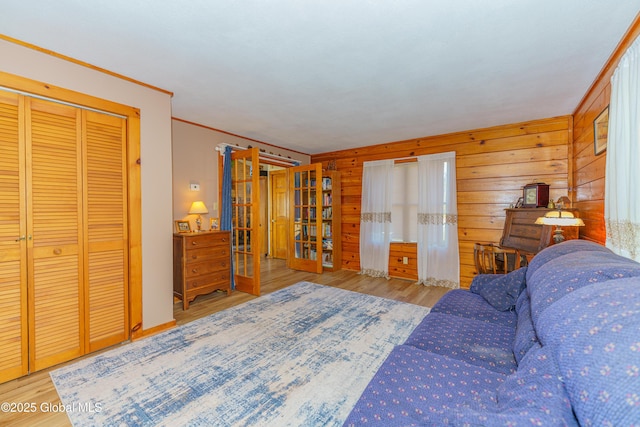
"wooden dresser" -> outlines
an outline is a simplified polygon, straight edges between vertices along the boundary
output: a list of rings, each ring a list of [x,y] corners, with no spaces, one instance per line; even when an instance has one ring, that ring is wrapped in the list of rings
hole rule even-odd
[[[217,290],[225,290],[228,296],[231,291],[230,282],[231,269],[230,256],[230,231],[209,231],[194,233],[175,233],[173,239],[173,283],[174,295],[183,301],[183,310],[188,309],[189,305],[197,296],[210,293]]]

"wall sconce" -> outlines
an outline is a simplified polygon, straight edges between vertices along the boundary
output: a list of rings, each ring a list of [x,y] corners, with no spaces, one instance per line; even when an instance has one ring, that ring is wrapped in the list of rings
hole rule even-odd
[[[209,214],[208,210],[203,201],[194,201],[191,206],[188,213],[191,214],[197,214],[198,216],[196,220],[197,230],[199,232],[201,231],[202,221],[201,214]]]
[[[580,218],[576,218],[571,212],[560,209],[548,212],[542,217],[538,217],[534,224],[545,225],[551,225],[556,227],[554,231],[553,239],[556,244],[565,240],[562,229],[561,227],[570,226],[585,226],[584,222]]]

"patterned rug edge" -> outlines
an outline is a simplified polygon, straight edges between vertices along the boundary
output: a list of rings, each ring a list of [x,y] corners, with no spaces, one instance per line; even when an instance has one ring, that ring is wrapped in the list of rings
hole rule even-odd
[[[315,283],[303,281],[147,338],[106,351],[50,372],[50,376],[63,405],[74,409],[81,405],[101,406],[102,411],[88,415],[84,412],[72,411],[68,415],[74,426],[78,427],[98,420],[107,406],[117,402],[114,397],[122,397],[124,414],[118,414],[117,419],[130,425],[163,425],[176,422],[209,423],[213,421],[215,425],[258,425],[268,421],[280,423],[284,420],[295,420],[302,416],[311,425],[340,425],[368,382],[394,346],[402,343],[411,331],[431,310],[427,307]],[[237,390],[220,380],[224,366],[208,361],[207,368],[220,370],[208,380],[217,384],[215,389],[194,374],[185,374],[188,378],[182,381],[176,379],[172,369],[182,369],[174,361],[180,357],[193,361],[212,351],[233,359],[235,354],[262,350],[261,346],[274,348],[272,352],[263,354],[264,359],[292,353],[288,347],[292,342],[302,348],[295,351],[306,352],[305,347],[318,346],[317,350],[299,359],[283,359],[282,364],[294,362],[295,370],[272,366],[263,366],[259,357],[246,363],[261,372],[243,371],[241,362],[233,375],[248,377],[254,374],[259,377],[254,384],[245,379],[235,383],[235,388],[243,388],[244,397],[249,396],[260,414],[246,415],[243,407],[221,411],[220,406],[229,406],[225,399],[218,401],[213,396],[224,396]],[[313,388],[328,388],[319,398],[331,399],[335,392],[331,387],[336,385],[330,371],[336,369],[365,375],[349,387],[353,392],[328,405],[341,406],[331,411],[305,406],[306,398],[300,400],[296,394],[304,391],[318,394]],[[302,313],[280,329],[275,330],[276,337],[267,339],[250,330],[261,326],[258,321],[242,319],[247,325],[239,323],[240,317],[253,313],[278,326],[284,316],[276,314],[269,318],[269,310],[274,310],[305,300],[302,306],[295,309]],[[172,396],[172,406],[161,403],[159,408],[151,406],[142,410],[134,409],[147,403],[128,396],[133,392],[147,394],[151,386],[163,387],[165,378],[169,385],[166,391],[153,390],[158,402],[164,402],[166,393]],[[104,390],[93,384],[115,375],[117,380],[125,381],[109,396],[100,395]],[[135,381],[125,373],[130,358],[139,362],[136,370],[143,378],[131,386],[127,383]],[[153,342],[172,345],[170,352],[163,348],[147,354],[144,347],[154,347]],[[87,394],[69,390],[68,378],[85,389],[89,388]],[[237,337],[243,338],[250,351],[240,351],[234,345]],[[342,300],[348,306],[344,311],[325,300],[333,298]],[[156,362],[162,365],[148,374],[146,360],[151,364]],[[128,353],[142,357],[142,362],[132,356],[123,362],[117,359]],[[213,337],[221,337],[224,345],[206,342]],[[193,406],[206,412],[197,416],[191,413]],[[392,332],[380,333],[377,321]],[[198,351],[199,356],[188,356],[184,349]],[[92,371],[96,378],[81,374],[82,369]],[[77,401],[80,396],[105,400]],[[225,325],[238,332],[225,335]],[[366,350],[351,350],[349,346],[358,347],[364,343]],[[187,393],[182,400],[173,397],[177,393]],[[221,328],[210,333],[197,330]],[[305,334],[315,334],[304,343]],[[335,337],[343,338],[346,345],[342,345]],[[116,366],[113,370],[101,367],[105,365]],[[213,401],[203,404],[203,396]],[[252,340],[264,340],[252,346]],[[362,353],[371,359],[362,360]],[[298,377],[290,374],[297,369]],[[185,391],[185,387],[198,390]],[[315,381],[314,386],[304,386]],[[316,310],[316,305],[325,305]],[[106,408],[111,414],[113,408]],[[357,312],[364,306],[362,313]]]

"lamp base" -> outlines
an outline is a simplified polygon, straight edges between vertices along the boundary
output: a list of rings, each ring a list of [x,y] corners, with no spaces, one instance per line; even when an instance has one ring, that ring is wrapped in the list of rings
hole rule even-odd
[[[563,229],[558,226],[556,226],[553,237],[554,243],[558,244],[559,243],[563,242],[565,239],[563,235]]]
[[[202,223],[202,219],[200,215],[197,216],[196,222],[197,232],[200,232],[201,230]]]

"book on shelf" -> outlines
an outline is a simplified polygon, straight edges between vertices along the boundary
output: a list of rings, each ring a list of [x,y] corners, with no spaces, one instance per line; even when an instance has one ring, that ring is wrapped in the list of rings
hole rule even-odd
[[[332,229],[331,224],[327,223],[323,223],[322,226],[322,233],[323,237],[328,238],[332,237]]]
[[[332,207],[327,207],[322,209],[322,218],[326,220],[328,220],[332,219]]]
[[[331,190],[332,188],[332,182],[331,178],[327,177],[323,177],[322,180],[322,189],[325,190]]]
[[[322,256],[322,262],[324,266],[332,267],[333,261],[332,254],[330,253],[323,253]]]
[[[326,250],[332,250],[333,248],[333,244],[331,239],[323,239],[322,246],[323,249]]]

